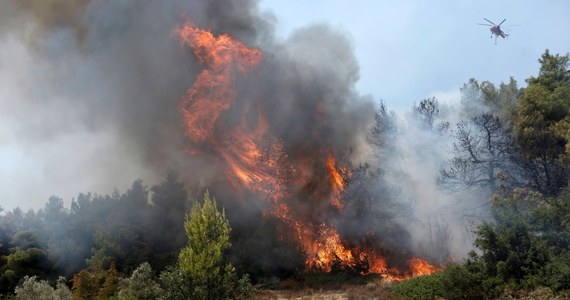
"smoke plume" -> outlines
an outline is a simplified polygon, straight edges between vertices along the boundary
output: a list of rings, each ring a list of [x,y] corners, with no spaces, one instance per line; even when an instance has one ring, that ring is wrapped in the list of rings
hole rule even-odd
[[[294,238],[322,260],[330,260],[333,254],[350,262],[359,252],[370,261],[389,255],[390,261],[377,268],[401,267],[411,257],[421,255],[420,248],[427,243],[420,228],[437,223],[444,214],[435,200],[439,195],[433,189],[434,174],[421,169],[436,170],[444,159],[438,150],[430,154],[415,136],[420,134],[411,127],[385,143],[404,150],[394,153],[381,149],[373,150],[368,140],[374,117],[375,104],[371,97],[359,95],[354,86],[359,78],[359,69],[349,38],[325,25],[315,25],[299,29],[281,43],[273,38],[274,16],[259,9],[257,1],[213,1],[183,0],[163,2],[146,0],[107,1],[85,0],[14,1],[0,3],[0,58],[1,132],[10,148],[0,149],[30,171],[29,182],[9,182],[0,189],[13,191],[6,206],[38,207],[52,192],[68,198],[85,190],[106,192],[115,187],[125,187],[137,176],[154,183],[170,168],[176,169],[188,183],[219,189],[219,194],[238,201],[245,193],[256,199],[250,210],[255,212],[268,211],[293,225],[305,223]],[[179,32],[187,21],[211,32],[215,39],[226,34],[251,49],[258,49],[263,55],[263,60],[244,75],[232,69],[234,98],[220,110],[210,127],[214,142],[205,142],[188,134],[186,119],[180,108],[186,108],[191,115],[197,101],[192,87],[209,66],[197,53],[199,47],[182,41]],[[264,131],[258,145],[270,174],[279,181],[270,188],[285,187],[286,195],[278,199],[261,192],[263,188],[246,190],[244,177],[228,174],[245,168],[243,163],[230,164],[239,154],[218,147],[244,146],[228,128],[237,128],[247,132]],[[340,249],[321,254],[333,240]],[[241,214],[227,209],[235,220]],[[36,186],[38,191],[26,190],[27,185]],[[428,143],[441,143],[433,137]]]

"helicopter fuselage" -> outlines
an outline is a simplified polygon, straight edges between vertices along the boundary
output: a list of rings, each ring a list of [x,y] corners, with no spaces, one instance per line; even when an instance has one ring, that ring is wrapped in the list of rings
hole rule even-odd
[[[500,29],[500,26],[496,25],[491,27],[490,26],[490,31],[491,31],[493,35],[500,36],[503,38],[506,38],[508,35]]]

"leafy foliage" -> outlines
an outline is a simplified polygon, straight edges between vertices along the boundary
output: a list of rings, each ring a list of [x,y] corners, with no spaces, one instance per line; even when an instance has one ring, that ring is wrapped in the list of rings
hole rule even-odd
[[[169,300],[186,299],[192,299],[194,292],[191,280],[191,278],[177,266],[169,266],[160,274],[159,281],[163,289],[163,293],[161,299]]]
[[[118,295],[120,300],[129,300],[133,299],[148,300],[158,299],[162,295],[163,291],[159,284],[154,280],[151,265],[145,262],[135,269],[130,277],[120,281]]]
[[[466,264],[448,266],[444,272],[451,275],[445,277],[444,284],[445,298],[457,298],[461,295],[473,295],[474,298],[481,297],[480,291],[485,291],[484,297],[495,297],[506,287],[532,289],[542,286],[550,287],[554,292],[570,291],[570,228],[567,223],[570,212],[570,194],[566,192],[547,202],[543,200],[535,193],[519,190],[515,190],[509,197],[494,197],[493,213],[495,217],[493,222],[484,222],[478,228],[475,244],[481,253],[472,252]]]
[[[541,64],[539,76],[528,79],[528,85],[524,92],[518,111],[515,127],[515,140],[519,149],[519,154],[524,162],[525,169],[529,179],[529,186],[544,194],[551,195],[557,195],[562,187],[566,186],[568,182],[568,172],[567,168],[568,160],[567,146],[569,141],[570,125],[570,88],[569,55],[553,55],[547,50],[539,60]]]
[[[179,264],[181,271],[187,275],[193,286],[193,299],[211,299],[234,298],[248,291],[250,283],[247,276],[240,279],[237,275],[235,269],[231,263],[224,263],[224,253],[230,246],[230,227],[223,211],[219,213],[215,200],[210,198],[209,193],[205,192],[203,205],[196,201],[191,211],[187,216],[184,225],[188,238],[188,246],[182,249],[179,256]]]
[[[45,252],[41,249],[33,247],[34,248],[23,249],[17,248],[11,253],[5,257],[6,263],[3,268],[3,272],[0,276],[0,282],[2,282],[2,288],[5,292],[13,290],[13,289],[24,276],[45,276],[44,265],[46,261],[46,257]]]
[[[42,280],[38,280],[35,276],[30,277],[25,275],[23,282],[16,287],[15,291],[16,299],[26,300],[33,299],[60,300],[72,300],[72,294],[68,287],[66,286],[65,282],[65,278],[61,277],[58,279],[55,290],[47,281]]]
[[[402,282],[392,287],[391,291],[396,294],[414,299],[435,299],[435,297],[442,296],[442,273],[436,273],[426,276],[420,276],[409,279]]]
[[[443,296],[452,299],[495,297],[507,290],[532,289],[547,287],[557,293],[570,291],[570,195],[568,189],[568,155],[570,131],[570,74],[568,67],[570,56],[551,55],[547,49],[539,61],[541,65],[539,76],[527,79],[528,87],[518,93],[512,84],[501,86],[502,93],[509,90],[509,95],[521,98],[515,105],[496,105],[500,103],[510,103],[500,99],[498,91],[487,84],[480,85],[474,80],[468,84],[469,99],[482,99],[493,114],[508,116],[507,129],[512,126],[513,148],[507,152],[512,160],[510,166],[500,169],[501,173],[511,178],[521,178],[525,188],[518,188],[514,185],[497,189],[492,199],[491,218],[478,226],[475,243],[479,252],[472,252],[464,265],[449,265],[443,272]],[[463,165],[468,166],[483,160],[467,151],[471,157]],[[472,139],[464,139],[470,147],[479,141],[474,134]],[[465,169],[467,176],[476,176],[472,169]],[[468,150],[477,148],[463,147]]]

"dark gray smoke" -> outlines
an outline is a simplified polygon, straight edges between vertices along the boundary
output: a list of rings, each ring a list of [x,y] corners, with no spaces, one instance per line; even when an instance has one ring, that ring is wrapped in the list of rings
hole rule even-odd
[[[362,129],[370,119],[371,101],[361,101],[354,88],[358,75],[358,67],[350,44],[344,36],[322,25],[300,30],[282,44],[273,43],[273,16],[260,12],[256,1],[176,1],[167,4],[154,1],[52,1],[3,1],[1,12],[3,53],[2,118],[6,128],[10,128],[9,141],[15,147],[29,151],[30,164],[39,163],[38,180],[69,182],[66,187],[73,189],[78,178],[86,182],[73,191],[63,192],[66,197],[85,190],[126,186],[135,175],[154,180],[169,167],[182,165],[181,174],[208,173],[201,160],[191,159],[183,152],[185,144],[178,107],[181,98],[193,83],[196,75],[202,68],[187,47],[181,47],[172,31],[187,18],[216,34],[228,33],[253,47],[259,47],[266,52],[266,60],[255,83],[245,83],[257,101],[271,104],[267,117],[275,121],[274,134],[293,143],[310,143],[306,133],[320,131],[316,126],[327,126],[323,142],[334,148],[358,150],[359,136],[354,134]],[[325,125],[313,122],[317,100],[323,108],[322,118],[328,121]],[[51,192],[61,192],[61,185],[53,183]],[[61,168],[67,169],[67,176],[61,176]],[[51,148],[45,151],[37,151],[43,147]],[[210,177],[199,174],[198,178]]]
[[[226,186],[225,191],[229,194],[224,165],[212,150],[194,156],[187,151],[192,142],[184,135],[179,109],[180,101],[203,68],[189,48],[180,44],[174,34],[174,29],[187,19],[215,34],[229,34],[251,47],[258,47],[264,52],[264,59],[260,66],[248,76],[237,80],[237,107],[262,105],[270,124],[270,135],[284,144],[284,150],[294,166],[304,165],[314,179],[302,186],[295,185],[288,203],[294,213],[318,226],[319,222],[342,227],[341,234],[359,241],[369,238],[365,246],[381,248],[384,254],[406,257],[414,253],[412,237],[405,225],[414,214],[406,214],[406,209],[390,182],[398,180],[377,170],[357,169],[371,156],[367,137],[373,118],[374,104],[371,98],[359,95],[355,88],[360,73],[349,38],[325,25],[316,25],[299,29],[283,42],[273,40],[274,16],[260,11],[256,0],[231,1],[179,0],[166,2],[146,0],[107,1],[85,0],[18,1],[0,2],[0,92],[1,118],[0,129],[11,148],[0,149],[30,171],[29,182],[22,183],[23,174],[16,174],[19,179],[0,187],[13,192],[2,197],[10,200],[2,206],[36,207],[54,192],[67,199],[81,191],[109,192],[113,187],[124,188],[137,176],[154,183],[170,168],[176,169],[189,183],[201,186]],[[359,172],[376,174],[371,181],[363,180],[360,187],[374,196],[375,208],[363,218],[365,196],[350,191],[345,216],[330,207],[323,195],[331,194],[325,157],[333,153],[338,162]],[[222,124],[236,124],[238,108],[231,108],[219,117]],[[256,209],[262,209],[267,205],[263,202]],[[350,189],[359,190],[355,182]]]
[[[256,1],[175,1],[167,4],[154,1],[81,1],[52,0],[48,1],[1,1],[0,6],[0,36],[2,47],[0,75],[3,80],[1,87],[2,128],[6,127],[7,152],[19,152],[10,158],[17,166],[28,165],[35,171],[28,178],[37,189],[30,191],[16,182],[5,183],[12,191],[3,206],[37,207],[53,192],[68,198],[83,190],[109,191],[114,187],[125,187],[137,176],[153,182],[169,167],[182,165],[180,172],[190,174],[207,171],[205,167],[194,160],[189,160],[182,150],[184,142],[181,138],[178,105],[180,98],[190,86],[201,67],[191,55],[191,51],[180,46],[172,32],[187,17],[216,32],[230,33],[255,45],[271,31],[271,24],[258,12]],[[15,166],[12,174],[20,170]]]

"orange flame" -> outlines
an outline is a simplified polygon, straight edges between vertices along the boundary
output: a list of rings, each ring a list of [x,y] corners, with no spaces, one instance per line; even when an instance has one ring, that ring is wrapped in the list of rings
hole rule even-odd
[[[248,48],[240,42],[232,39],[229,35],[222,35],[216,38],[209,32],[199,29],[189,21],[176,31],[181,43],[186,44],[194,49],[194,53],[200,62],[209,66],[201,72],[183,100],[181,106],[182,114],[186,124],[185,129],[188,136],[196,142],[202,142],[210,138],[214,131],[214,126],[221,112],[228,109],[236,96],[232,88],[234,68],[245,74],[262,61],[262,55],[259,50]]]
[[[265,140],[268,127],[262,111],[258,108],[257,128],[251,131],[245,117],[249,111],[245,109],[240,126],[223,131],[220,137],[214,137],[215,128],[221,113],[230,108],[236,97],[233,87],[236,70],[243,74],[250,71],[261,62],[263,56],[258,49],[251,49],[228,35],[222,35],[216,38],[209,32],[198,28],[189,21],[176,31],[180,42],[193,48],[195,56],[208,67],[199,73],[196,80],[183,99],[180,107],[185,126],[185,134],[197,143],[208,144],[216,150],[217,154],[228,163],[228,176],[233,185],[237,187],[241,184],[247,188],[256,192],[262,192],[269,195],[272,188],[261,183],[271,181],[273,186],[278,186],[275,175],[276,171],[275,156],[268,155],[264,158],[264,153],[260,147],[261,141]],[[283,144],[273,143],[270,153],[281,153]]]
[[[307,261],[306,263],[309,267],[326,271],[330,271],[333,263],[337,260],[339,260],[347,265],[354,266],[355,260],[351,251],[343,246],[340,235],[336,231],[336,230],[321,223],[318,234],[318,238],[306,245]]]
[[[344,180],[343,179],[339,172],[336,170],[334,158],[331,154],[327,158],[327,165],[329,172],[331,176],[331,182],[334,187],[338,187],[341,190],[343,190],[345,186]]]
[[[426,261],[422,259],[418,258],[411,258],[408,260],[408,264],[412,272],[413,276],[429,275],[437,271],[437,267],[434,266],[430,264]]]
[[[337,170],[335,160],[333,156],[329,155],[326,162],[328,170],[330,175],[330,179],[331,185],[333,190],[331,194],[330,204],[340,210],[344,208],[344,204],[341,199],[341,194],[345,188],[345,182],[339,171]]]

